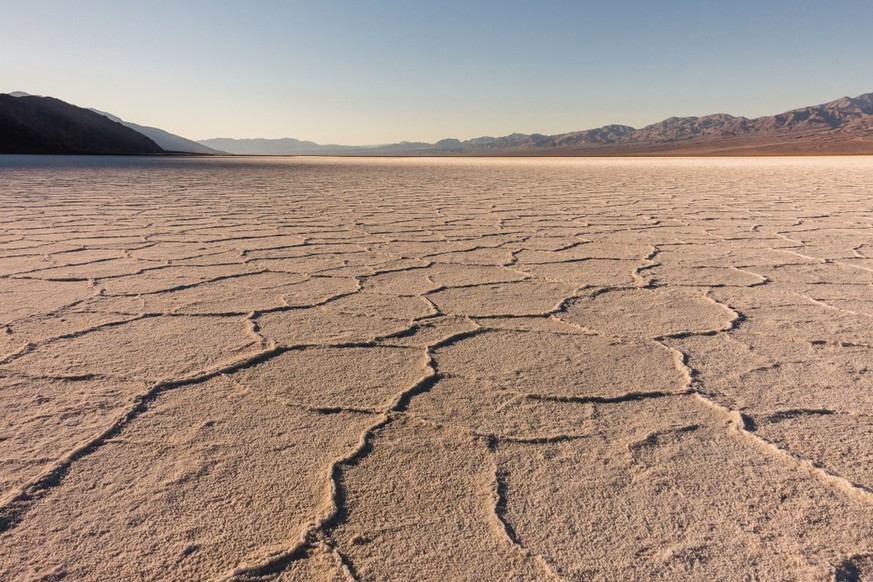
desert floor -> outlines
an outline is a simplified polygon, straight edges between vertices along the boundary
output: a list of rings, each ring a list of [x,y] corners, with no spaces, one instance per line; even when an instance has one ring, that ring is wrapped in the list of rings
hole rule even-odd
[[[873,575],[873,158],[593,160],[7,158],[0,161],[0,580],[705,580],[862,580]]]

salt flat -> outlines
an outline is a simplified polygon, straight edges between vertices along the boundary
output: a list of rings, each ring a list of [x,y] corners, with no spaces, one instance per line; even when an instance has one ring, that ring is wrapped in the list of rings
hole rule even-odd
[[[0,580],[703,580],[862,580],[873,576],[873,158],[635,159],[621,160],[34,158],[0,158]]]

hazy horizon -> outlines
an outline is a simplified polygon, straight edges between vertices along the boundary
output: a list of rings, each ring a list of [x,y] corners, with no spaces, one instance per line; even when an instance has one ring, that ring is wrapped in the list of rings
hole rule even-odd
[[[819,3],[776,1],[763,6],[742,0],[728,8],[677,1],[642,8],[597,2],[551,2],[534,6],[518,2],[443,3],[438,6],[390,1],[368,6],[338,3],[261,2],[256,9],[228,4],[155,2],[145,6],[121,6],[100,0],[70,4],[53,1],[31,6],[0,0],[7,17],[0,27],[0,48],[15,56],[0,64],[4,92],[19,91],[56,97],[80,106],[97,108],[138,124],[158,127],[193,139],[228,138],[292,138],[326,144],[362,145],[527,133],[555,134],[616,123],[641,127],[673,115],[702,115],[719,112],[754,117],[873,91],[873,85],[859,74],[858,55],[867,54],[867,32],[873,24],[873,5],[855,0],[837,10],[818,11]]]

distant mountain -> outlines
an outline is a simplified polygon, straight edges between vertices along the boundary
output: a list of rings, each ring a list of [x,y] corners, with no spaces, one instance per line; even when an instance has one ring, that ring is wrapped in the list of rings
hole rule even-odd
[[[55,154],[155,154],[164,152],[153,140],[134,130],[95,112],[68,104],[55,98],[31,96],[18,92],[16,96],[8,94],[0,94],[0,153]]]
[[[871,145],[873,136],[873,93],[853,98],[846,97],[824,104],[796,109],[772,116],[767,116],[751,119],[723,114],[695,117],[671,118],[635,131],[630,137],[631,143],[648,144],[669,144],[698,143],[702,145],[724,142],[732,144],[746,141],[752,144],[770,144],[775,147],[784,142],[800,140],[811,147],[831,145],[864,144]]]
[[[322,145],[309,141],[303,141],[291,138],[271,139],[248,139],[215,138],[198,141],[199,144],[228,153],[242,155],[309,155],[313,154],[328,155],[354,153],[371,149],[368,147],[361,148],[354,146]]]
[[[226,152],[219,151],[202,144],[168,132],[158,128],[140,125],[126,121],[111,114],[95,109],[91,110],[112,120],[133,129],[149,138],[164,150],[168,152],[190,153],[203,154],[221,154]]]
[[[750,119],[721,113],[699,117],[672,117],[639,129],[624,125],[609,125],[599,128],[553,135],[515,133],[500,137],[485,136],[468,140],[444,139],[436,143],[405,142],[375,146],[350,146],[324,145],[287,138],[280,140],[205,140],[200,143],[235,154],[320,155],[508,155],[526,156],[547,155],[715,155],[810,154],[873,154],[873,92],[853,98],[845,97],[824,104],[796,109],[776,115]]]

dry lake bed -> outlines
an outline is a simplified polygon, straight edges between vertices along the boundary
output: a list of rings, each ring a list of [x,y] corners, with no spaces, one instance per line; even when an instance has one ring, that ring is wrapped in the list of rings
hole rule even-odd
[[[873,158],[617,159],[612,160],[43,158],[6,156],[0,160],[0,580],[873,580]]]

